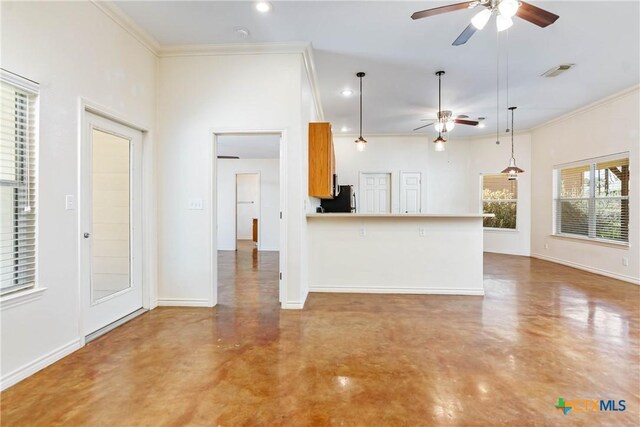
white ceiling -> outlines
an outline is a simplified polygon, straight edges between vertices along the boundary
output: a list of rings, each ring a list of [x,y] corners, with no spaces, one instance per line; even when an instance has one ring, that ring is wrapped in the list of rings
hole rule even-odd
[[[242,159],[279,159],[279,152],[280,134],[271,134],[249,135],[244,134],[242,135],[220,135],[217,139],[218,156],[236,156]]]
[[[450,45],[478,10],[465,10],[414,21],[409,18],[414,11],[458,2],[458,0],[412,2],[390,1],[301,1],[273,2],[273,11],[262,15],[255,10],[253,2],[151,1],[116,1],[120,8],[163,45],[182,44],[271,42],[312,42],[325,115],[337,130],[344,126],[357,133],[358,121],[357,90],[350,99],[339,94],[343,88],[357,89],[358,83],[355,73],[364,70],[364,133],[404,133],[424,123],[420,119],[433,117],[437,109],[437,82],[434,72],[446,70],[443,82],[443,108],[473,117],[486,116],[487,129],[458,126],[451,136],[483,135],[496,128],[496,30],[492,21],[464,46],[455,47]],[[516,129],[529,128],[639,83],[640,76],[640,3],[636,1],[532,1],[532,3],[561,16],[556,23],[544,29],[517,18],[509,34],[510,104],[519,107],[516,113]],[[545,79],[539,75],[560,63],[576,63],[575,68],[557,78]],[[507,32],[501,33],[502,71],[500,82],[504,89]],[[506,91],[501,94],[500,129],[506,128]],[[242,41],[233,30],[240,26],[249,29],[250,37]]]

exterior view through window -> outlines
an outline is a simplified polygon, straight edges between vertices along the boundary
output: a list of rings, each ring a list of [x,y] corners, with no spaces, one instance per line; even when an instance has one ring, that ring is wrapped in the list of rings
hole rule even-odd
[[[483,219],[483,225],[485,228],[506,229],[516,229],[517,217],[517,180],[509,180],[507,174],[497,174],[493,175],[482,175],[482,197],[483,213],[487,214],[492,213],[496,217]]]
[[[628,242],[629,208],[629,160],[627,156],[619,158],[604,158],[580,165],[574,165],[567,167],[560,167],[556,169],[555,228],[555,235],[569,235],[620,242]]]

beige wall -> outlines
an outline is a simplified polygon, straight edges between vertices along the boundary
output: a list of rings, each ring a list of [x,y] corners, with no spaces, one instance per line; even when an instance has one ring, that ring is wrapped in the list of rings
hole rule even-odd
[[[638,282],[640,278],[640,203],[640,151],[639,147],[640,133],[640,90],[636,88],[584,109],[555,122],[543,126],[532,131],[532,237],[531,252],[535,256],[588,269],[625,280]],[[552,215],[553,183],[552,176],[553,166],[622,152],[629,152],[631,176],[630,189],[630,205],[629,246],[625,247],[551,236],[553,224]],[[628,258],[629,266],[623,266],[623,257]]]
[[[36,209],[38,225],[38,286],[48,288],[37,299],[18,305],[1,307],[1,362],[2,387],[7,387],[81,346],[79,290],[78,209],[65,210],[65,195],[73,195],[78,203],[78,152],[80,99],[85,99],[150,130],[144,140],[144,164],[147,172],[151,172],[154,146],[152,136],[155,117],[155,89],[157,57],[109,17],[96,4],[87,1],[67,2],[4,2],[0,3],[1,60],[2,68],[40,83],[38,165],[38,201]],[[145,194],[153,194],[153,176],[146,176]],[[156,219],[151,209],[145,220],[145,227],[152,227]],[[151,268],[145,272],[145,279],[154,282],[155,270]],[[150,261],[153,256],[145,250],[145,259]]]

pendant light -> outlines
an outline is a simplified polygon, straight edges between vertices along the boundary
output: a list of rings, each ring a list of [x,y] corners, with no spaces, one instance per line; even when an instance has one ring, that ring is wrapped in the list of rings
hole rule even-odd
[[[438,119],[435,125],[435,127],[438,132],[438,137],[433,141],[435,144],[435,151],[440,152],[445,151],[445,145],[446,141],[441,134],[444,130],[446,132],[453,129],[453,127],[448,127],[448,121],[443,121],[446,119],[442,116],[441,97],[441,76],[446,73],[443,71],[439,71],[435,73],[438,77],[439,104],[438,109]]]
[[[359,72],[355,75],[360,79],[360,118],[359,116],[360,122],[360,133],[358,138],[355,142],[356,144],[357,150],[361,152],[365,150],[365,144],[368,142],[363,138],[362,133],[362,79],[365,75],[365,73],[363,72]]]
[[[504,169],[501,173],[508,175],[508,180],[517,180],[517,175],[525,171],[517,167],[514,152],[514,112],[517,107],[510,107],[507,109],[511,111],[511,125],[510,129],[511,135],[511,158],[508,167]]]

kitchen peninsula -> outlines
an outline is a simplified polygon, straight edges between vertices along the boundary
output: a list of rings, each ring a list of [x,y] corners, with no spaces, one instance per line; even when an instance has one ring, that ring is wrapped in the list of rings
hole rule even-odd
[[[483,217],[493,215],[473,214],[368,214],[346,213],[318,213],[307,215],[309,238],[309,268],[310,292],[394,293],[419,294],[484,295],[483,278]]]

